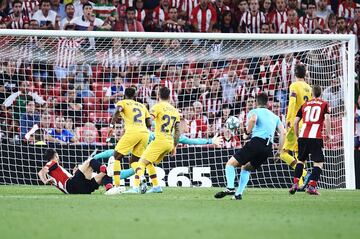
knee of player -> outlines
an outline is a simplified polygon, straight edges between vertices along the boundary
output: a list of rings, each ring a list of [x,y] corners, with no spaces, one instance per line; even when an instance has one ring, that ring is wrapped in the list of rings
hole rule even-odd
[[[250,171],[254,171],[255,169],[255,167],[251,165],[251,164],[249,161],[248,163],[242,166],[241,169],[243,170]]]
[[[226,166],[231,166],[238,167],[239,165],[238,161],[233,157],[232,157],[227,161]]]

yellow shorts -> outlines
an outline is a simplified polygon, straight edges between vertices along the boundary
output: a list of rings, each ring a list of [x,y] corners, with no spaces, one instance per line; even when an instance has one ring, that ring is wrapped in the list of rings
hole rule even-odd
[[[292,152],[297,152],[298,150],[298,146],[297,139],[295,135],[293,127],[287,131],[283,148],[285,150],[294,151]]]
[[[129,155],[131,152],[135,157],[140,157],[143,153],[148,143],[149,137],[149,132],[143,131],[145,132],[133,132],[125,133],[118,142],[115,148],[115,151],[123,155]]]
[[[163,159],[165,155],[171,152],[174,147],[174,145],[172,141],[155,138],[155,140],[150,143],[142,155],[141,158],[155,164],[159,164]]]

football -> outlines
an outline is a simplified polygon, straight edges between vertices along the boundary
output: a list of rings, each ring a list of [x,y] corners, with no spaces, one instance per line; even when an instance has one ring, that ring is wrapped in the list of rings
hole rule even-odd
[[[227,119],[226,124],[226,128],[230,130],[230,131],[234,131],[240,127],[240,122],[239,118],[238,118],[234,116],[231,116]]]

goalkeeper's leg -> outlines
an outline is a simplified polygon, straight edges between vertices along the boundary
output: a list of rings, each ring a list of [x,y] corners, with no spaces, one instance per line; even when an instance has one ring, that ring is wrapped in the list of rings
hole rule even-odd
[[[298,162],[298,160],[296,159],[298,155],[298,152],[295,152],[295,157],[294,157],[291,155],[289,150],[285,149],[280,155],[280,159],[283,161],[293,169],[295,170],[295,168]],[[304,168],[302,171],[302,174],[299,181],[299,187],[302,187],[303,183],[304,185],[304,180],[303,180],[306,175],[307,175],[307,172]]]

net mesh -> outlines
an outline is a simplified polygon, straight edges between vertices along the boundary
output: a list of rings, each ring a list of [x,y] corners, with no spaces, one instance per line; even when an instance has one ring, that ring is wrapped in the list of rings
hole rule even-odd
[[[289,86],[294,80],[294,66],[299,63],[305,64],[308,70],[307,81],[311,84],[319,84],[323,89],[325,98],[332,108],[332,132],[336,139],[325,145],[326,163],[320,186],[327,188],[345,187],[344,152],[342,122],[345,115],[344,104],[344,83],[346,79],[346,43],[341,41],[273,40],[190,40],[98,38],[15,36],[0,36],[0,47],[1,111],[1,151],[0,184],[38,184],[37,172],[46,162],[42,162],[42,153],[48,146],[58,149],[64,168],[69,170],[88,156],[95,147],[101,150],[112,149],[123,133],[122,121],[118,123],[110,142],[106,142],[109,121],[115,109],[114,104],[123,98],[124,88],[131,86],[137,87],[137,99],[151,108],[157,102],[157,90],[161,85],[171,89],[171,101],[182,113],[188,124],[188,131],[183,133],[190,138],[212,138],[217,134],[223,136],[223,147],[181,145],[176,158],[166,157],[159,167],[158,175],[165,185],[225,186],[224,170],[226,161],[234,153],[234,149],[242,147],[247,140],[244,133],[247,112],[254,107],[254,97],[260,92],[269,93],[269,107],[285,122],[289,93]],[[291,183],[292,171],[286,164],[270,160],[259,170],[253,173],[249,185],[260,187],[286,187]],[[242,124],[234,136],[225,128],[225,120],[232,115],[238,117]],[[128,168],[126,158],[122,167]]]

